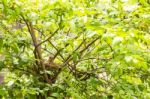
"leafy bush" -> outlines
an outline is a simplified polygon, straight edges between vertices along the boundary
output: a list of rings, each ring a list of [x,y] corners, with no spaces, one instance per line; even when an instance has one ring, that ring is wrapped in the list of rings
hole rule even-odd
[[[4,76],[4,80],[0,78],[1,85],[0,86],[0,97],[3,99],[113,99],[131,99],[135,98],[144,99],[149,99],[150,97],[150,42],[150,4],[149,0],[30,0],[1,0],[0,5],[0,68]]]

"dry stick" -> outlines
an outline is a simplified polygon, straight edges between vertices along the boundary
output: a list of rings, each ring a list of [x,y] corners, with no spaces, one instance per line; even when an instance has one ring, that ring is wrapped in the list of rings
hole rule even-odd
[[[64,61],[64,57],[60,54],[60,51],[63,49],[58,49],[50,40],[50,39],[45,40],[47,41],[54,47],[57,52],[54,56],[53,61],[57,56],[58,54]],[[54,33],[55,34],[57,31],[57,30],[52,34],[52,37]],[[44,33],[43,36],[45,36]],[[68,46],[67,44],[66,48]],[[50,38],[51,38],[51,37],[50,36]]]
[[[100,38],[99,37],[95,39],[87,45],[84,49],[79,52],[82,53],[90,46],[96,41]],[[63,65],[62,63],[62,67],[64,67],[67,63],[68,65],[69,61],[73,58],[70,58],[72,54],[70,54],[66,59],[64,63]],[[46,41],[50,41],[49,42],[57,51],[57,54],[56,52],[57,56],[59,54],[62,58],[64,60],[63,56],[59,53],[58,53],[60,50],[55,47],[49,39]],[[73,53],[79,49],[85,41],[84,39],[79,46],[71,53]],[[55,56],[56,58],[56,54]],[[70,64],[69,63],[69,65],[70,65]],[[61,71],[61,70],[60,69],[60,71]],[[60,73],[60,72],[59,71],[59,73]]]
[[[90,42],[85,48],[80,51],[81,56],[83,52],[95,42],[100,38],[98,36],[97,38]],[[76,66],[77,65],[79,61],[77,61],[74,65]],[[76,70],[75,71],[76,73]]]
[[[83,49],[80,51],[81,54],[89,47],[95,42],[99,39],[99,37],[95,39],[91,42]],[[72,54],[70,54],[66,59],[64,63],[63,63],[61,67],[63,67],[67,64],[71,65],[68,63],[70,62],[72,58],[71,57]],[[72,53],[73,53],[79,49],[82,45],[83,43],[84,45],[85,40],[83,40],[80,44]],[[62,68],[61,68],[58,73],[57,75],[59,75],[60,71],[61,73]]]
[[[71,59],[69,58],[71,57],[73,53],[77,51],[82,45],[85,41],[84,39],[80,44],[72,53],[72,54],[71,54],[66,58],[65,62],[66,62]]]
[[[65,60],[63,56],[60,52],[60,51],[64,49],[60,48],[62,49],[58,49],[49,39],[49,43],[54,47],[58,54],[57,53],[57,55],[55,53],[54,58],[55,60],[56,56],[59,54],[60,57],[64,60]],[[58,52],[59,52],[59,53],[58,53]]]
[[[83,61],[96,59],[99,60],[107,61],[113,59],[113,57],[107,58],[97,58],[89,57],[91,58],[82,59],[76,62],[78,62]],[[86,54],[88,54],[87,52]],[[92,50],[93,50],[93,49],[92,48]]]
[[[57,57],[57,55],[59,55],[63,59],[64,63],[71,57],[72,54],[69,55],[65,61],[65,59],[63,56],[60,52],[61,50],[63,50],[63,49],[59,49],[50,40],[47,41],[56,49],[57,53],[54,55],[55,57],[54,59]],[[86,41],[84,39],[83,42],[72,53],[76,51],[81,47],[82,44]],[[68,64],[71,67],[71,65],[68,62],[66,64]],[[75,39],[77,39],[79,36],[76,37]],[[68,45],[64,46],[67,47]],[[68,32],[71,31],[69,30]],[[71,68],[69,68],[71,70]],[[59,52],[59,53],[58,52]],[[58,53],[58,54],[57,54]]]
[[[57,52],[60,50],[64,50],[63,49],[59,49],[55,46],[54,45],[50,40],[47,41],[55,48]],[[60,57],[62,58],[64,62],[70,58],[72,54],[69,55],[65,61],[65,58],[62,56],[64,55],[62,55],[59,53],[58,53]],[[75,48],[75,51],[72,52],[74,52],[80,48],[82,44],[83,43],[86,41],[82,40],[84,41],[81,43],[81,45],[78,46],[76,50]],[[78,36],[74,39],[76,39],[80,36]],[[67,31],[70,32],[70,29]],[[67,47],[69,45],[64,46]],[[69,64],[68,63],[68,65],[69,65]]]
[[[70,65],[69,62],[70,60],[71,62],[71,58],[70,58],[72,54],[70,54],[64,62],[60,67],[63,67],[59,69],[58,74],[57,72],[57,77],[62,70],[62,68],[63,68],[66,64]],[[81,47],[85,40],[83,40],[79,46],[72,52],[73,53],[79,49]]]
[[[89,60],[95,60],[93,59],[100,60],[107,61],[113,58],[94,58],[90,57],[92,58],[88,58],[80,60],[77,62]]]
[[[27,21],[22,14],[21,17],[22,17],[24,21],[27,26],[29,33],[31,34],[30,26],[29,25]],[[35,59],[36,59],[39,59],[38,58],[37,54],[36,53],[35,51],[34,53]],[[36,46],[36,43],[35,45],[34,40],[33,42],[34,46]],[[36,64],[39,65],[39,62],[38,64],[37,60],[36,61]],[[35,39],[31,39],[33,40]]]
[[[106,44],[110,47],[110,49],[113,53],[113,59],[114,57],[114,51],[111,45],[105,40]]]
[[[37,37],[36,39],[35,33],[33,29],[33,27],[31,23],[32,22],[29,22],[30,34],[32,38],[34,45],[35,48],[38,44]],[[38,47],[35,52],[38,52],[35,54],[37,54],[39,59],[42,60],[41,52],[40,51],[39,47]]]
[[[59,28],[57,29],[45,40],[41,42],[35,46],[34,52],[39,49],[40,45],[48,41],[50,40],[48,39],[50,39],[56,34],[54,33],[58,33],[56,32],[60,29]],[[41,52],[40,51],[40,53],[41,53]],[[42,59],[42,58],[41,57],[41,59]],[[53,58],[53,60],[54,60],[54,59]]]
[[[57,56],[58,54],[63,60],[65,63],[65,59],[61,53],[60,53],[63,49],[64,48],[60,49],[59,49],[55,46],[54,45],[49,39],[49,43],[55,48],[57,52],[54,56],[54,60]],[[67,63],[70,67],[69,68],[71,72],[71,67],[70,69],[71,65],[68,63]],[[67,47],[69,45],[64,46]]]
[[[48,42],[53,46],[53,49],[54,47],[57,52],[54,56],[53,59],[54,60],[57,56],[58,55],[63,59],[61,60],[65,61],[65,59],[61,53],[60,53],[63,49],[64,48],[58,49],[48,38]],[[64,46],[67,47],[69,45]],[[71,65],[69,64],[68,64],[69,66]],[[43,35],[45,36],[44,33]],[[69,69],[71,70],[70,67]]]
[[[80,61],[84,61],[85,60],[80,58],[75,64],[76,66]],[[92,50],[94,50],[96,48],[94,47]],[[86,54],[88,54],[87,52]],[[91,52],[91,51],[90,50],[90,52]],[[81,54],[82,56],[82,53]],[[80,57],[81,57],[81,56],[80,55]]]
[[[47,41],[56,49],[57,53],[54,55],[53,60],[58,56],[56,55],[60,55],[61,58],[65,61],[64,57],[60,54],[60,51],[64,49],[57,49],[57,47],[53,45],[53,44],[50,40],[50,38],[54,36],[54,34],[59,30],[57,29],[52,35],[42,42],[37,45],[36,47],[37,47],[43,43],[47,42]],[[58,75],[60,73],[56,74]],[[68,46],[67,44],[66,47]],[[45,36],[45,35],[44,34],[44,36]],[[68,65],[69,65],[69,64],[68,63]],[[57,77],[57,76],[56,76],[56,77]]]
[[[85,41],[84,39],[80,44],[72,53],[72,54],[71,54],[67,57],[64,63],[64,65],[63,63],[61,67],[64,67],[67,63],[68,65],[70,60],[71,61],[72,58],[71,57],[74,52],[78,50],[82,45]],[[69,69],[71,70],[70,67]],[[70,66],[71,65],[69,65],[69,66]]]
[[[43,66],[43,61],[40,49],[38,46],[37,49],[34,51],[37,52],[38,57],[40,62],[40,64],[44,72],[44,76],[47,83],[51,83],[48,78],[47,74],[45,73],[45,69],[46,71],[44,64]],[[31,23],[30,21],[30,23],[31,33],[30,33],[32,37],[32,39],[35,41],[33,41],[35,44],[35,49],[38,44],[35,34],[33,27]]]
[[[63,59],[63,61],[65,61],[65,58],[63,57],[63,55],[61,55],[60,51],[62,51],[63,49],[59,49],[50,41],[50,39],[48,39],[46,41],[48,41],[55,49],[57,51],[57,53],[56,53],[57,55],[54,55],[55,57],[54,60],[57,57],[57,55],[59,55]],[[70,29],[67,31],[69,33],[70,32]],[[52,33],[55,34],[57,32],[57,29],[56,32]],[[75,39],[77,39],[79,36],[77,36]],[[64,46],[67,47],[68,45]],[[43,34],[45,36],[45,35]],[[53,36],[53,35],[52,35]],[[59,52],[59,53],[58,52]],[[58,53],[58,54],[57,54]]]
[[[100,38],[98,36],[97,38],[90,42],[85,48],[80,51],[81,54],[89,47]],[[71,57],[71,53],[67,58],[64,64],[62,64],[62,68],[63,67],[67,64],[69,63],[67,62],[70,62],[72,58],[69,57]],[[79,49],[84,42],[86,40],[82,40],[84,41],[73,51],[73,53]]]
[[[48,38],[41,42],[36,46],[36,48],[42,44],[46,42],[53,37],[55,33],[59,30],[59,28],[53,32]]]
[[[89,47],[100,38],[98,37],[91,42],[83,49],[80,51],[80,55],[81,54]]]
[[[62,59],[65,63],[65,59],[61,53],[60,53],[63,49],[64,48],[59,49],[49,40],[47,41],[54,47],[57,52],[54,56],[53,61],[57,56],[58,54]],[[71,66],[68,62],[67,64],[70,66]],[[64,46],[67,47],[69,45]],[[70,68],[69,68],[70,70],[72,69]]]
[[[100,38],[98,36],[97,38],[90,42],[85,48],[80,51],[81,56],[83,52],[95,42]],[[77,64],[78,63],[74,64],[77,65]],[[71,56],[68,58],[69,59]],[[76,50],[75,49],[75,51],[76,51]]]
[[[34,30],[32,25],[30,21],[28,24],[27,20],[22,16],[24,15],[21,15],[23,19],[27,26],[29,32],[32,38],[35,49],[38,44],[37,39],[38,38],[36,38]],[[34,54],[36,59],[39,59],[40,63],[40,65],[41,65],[44,72],[44,77],[47,83],[51,83],[50,82],[46,73],[45,72],[45,66],[44,66],[42,61],[42,57],[39,47],[35,50],[35,53]],[[37,53],[36,54],[36,52],[37,52]]]
[[[59,49],[55,46],[54,45],[50,40],[48,40],[51,45],[55,48],[57,52],[61,50],[62,50],[64,49]],[[64,62],[65,60],[66,59],[62,56],[64,55],[62,55],[59,53],[58,52],[59,56],[63,59]],[[69,45],[64,46],[67,47]],[[68,55],[71,56],[73,54]],[[75,49],[78,50],[78,49],[79,48]],[[76,37],[76,39],[77,39],[77,38]],[[70,57],[69,56],[69,58],[70,58]],[[68,59],[68,58],[67,57],[67,59]]]
[[[54,47],[57,52],[54,56],[55,56],[54,59],[57,57],[58,54],[63,60],[64,62],[65,60],[65,59],[61,53],[59,52],[63,50],[64,49],[58,49],[48,38],[48,42]],[[69,45],[64,46],[67,47]],[[69,28],[68,33],[70,30]],[[76,40],[78,38],[77,36]],[[44,34],[44,36],[45,36],[45,35]]]

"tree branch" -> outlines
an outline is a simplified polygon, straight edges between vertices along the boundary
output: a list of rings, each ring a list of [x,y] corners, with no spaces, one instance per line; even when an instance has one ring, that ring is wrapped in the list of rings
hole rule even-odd
[[[38,64],[37,65],[41,64],[40,65],[42,68],[44,72],[44,77],[47,83],[51,83],[48,78],[47,74],[45,73],[45,69],[46,71],[44,64],[43,66],[43,61],[40,49],[38,46],[36,49],[36,47],[38,44],[37,38],[36,38],[34,29],[33,28],[32,23],[27,21],[24,17],[22,14],[21,16],[26,24],[29,32],[31,36],[34,46],[36,50],[34,52],[35,57],[39,62],[36,63],[40,63]]]
[[[38,44],[37,44],[36,48],[42,44],[46,42],[53,37],[55,33],[59,30],[59,28],[57,29],[46,39]]]
[[[97,37],[97,38],[90,42],[85,48],[80,51],[80,55],[81,54],[89,47],[99,39],[101,37]]]

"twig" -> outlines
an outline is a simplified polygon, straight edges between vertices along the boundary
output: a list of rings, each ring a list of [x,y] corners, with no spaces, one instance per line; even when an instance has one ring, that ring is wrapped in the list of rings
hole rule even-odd
[[[108,61],[109,60],[113,58],[85,58],[87,59],[78,60],[80,61],[93,60],[93,59],[100,60]]]
[[[72,55],[73,53],[77,51],[83,44],[86,40],[84,39],[79,45],[72,53],[72,54],[69,55],[66,59],[65,61],[68,61],[69,59]]]
[[[97,37],[97,38],[90,42],[85,48],[80,51],[80,55],[81,54],[89,47],[99,39],[101,37]]]
[[[46,42],[53,37],[55,33],[59,30],[59,28],[57,29],[46,39],[38,44],[37,44],[36,48],[42,44]]]
[[[97,38],[90,42],[85,48],[80,51],[80,55],[81,54],[89,47],[100,38],[98,36]],[[65,62],[65,63],[62,64],[62,68],[63,67],[67,64],[69,63],[69,60],[70,62],[72,58],[71,57],[72,54],[70,54],[67,58]],[[78,50],[85,41],[84,39],[79,46],[73,51],[73,53]]]
[[[113,53],[113,59],[114,57],[114,51],[111,45],[105,40],[106,44],[110,47],[110,49]]]

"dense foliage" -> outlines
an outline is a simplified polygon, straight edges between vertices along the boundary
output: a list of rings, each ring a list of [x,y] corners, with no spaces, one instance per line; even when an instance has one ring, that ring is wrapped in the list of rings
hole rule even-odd
[[[113,99],[150,99],[150,0],[0,0],[0,62],[1,76],[4,76],[4,82],[0,84],[0,98],[5,99]],[[0,77],[0,82],[2,82],[3,77]]]

